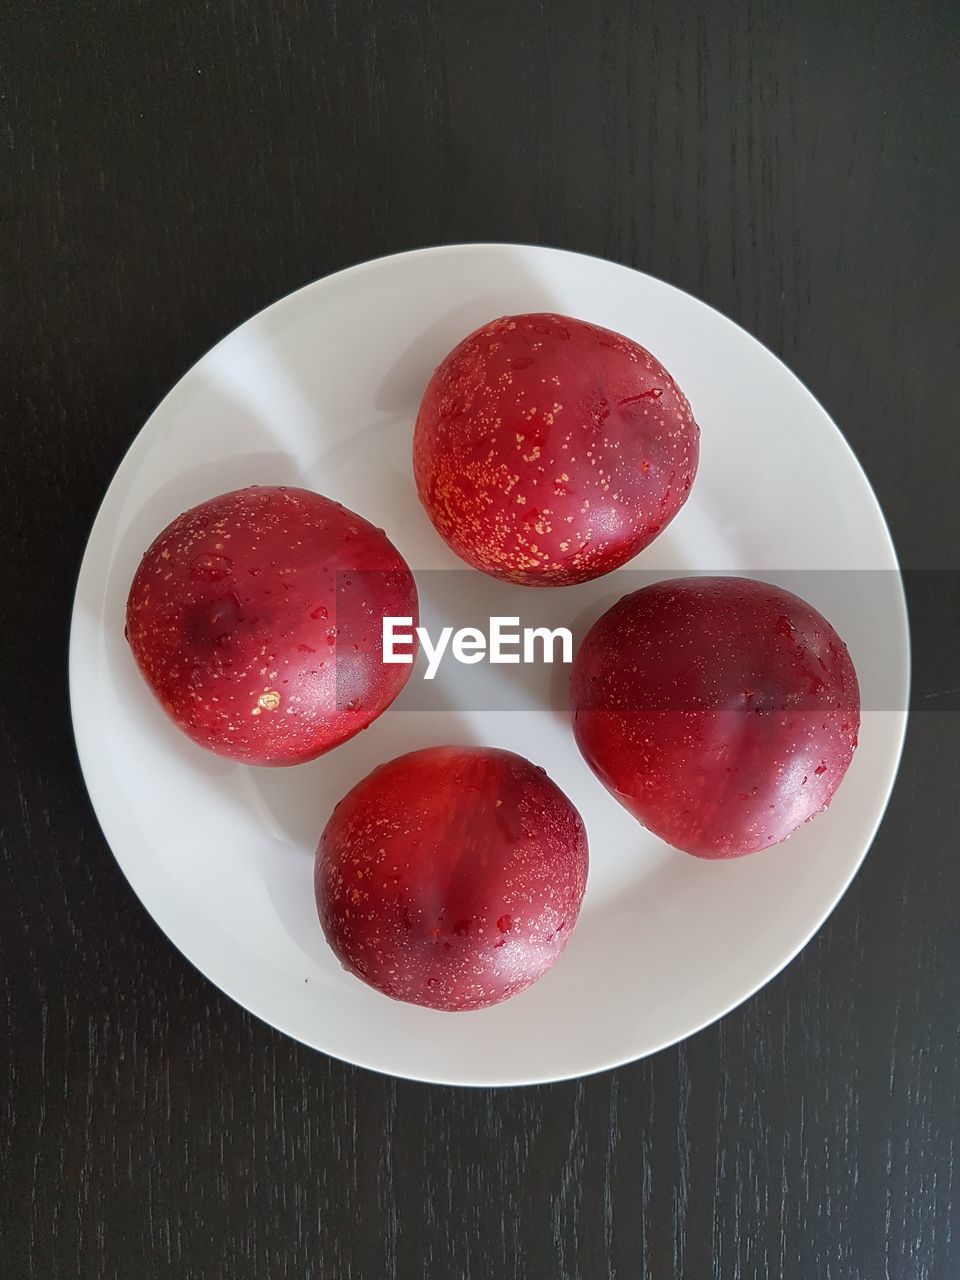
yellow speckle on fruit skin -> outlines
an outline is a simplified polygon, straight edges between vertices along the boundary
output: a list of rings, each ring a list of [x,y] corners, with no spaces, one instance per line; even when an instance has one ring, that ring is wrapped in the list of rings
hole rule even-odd
[[[281,699],[279,692],[275,690],[269,690],[261,694],[258,700],[258,707],[264,710],[273,711],[279,707]]]

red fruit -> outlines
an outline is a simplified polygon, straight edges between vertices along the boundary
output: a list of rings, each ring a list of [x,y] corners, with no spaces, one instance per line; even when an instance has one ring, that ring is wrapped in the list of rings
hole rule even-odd
[[[683,506],[697,470],[699,431],[685,397],[664,367],[646,350],[620,334],[568,317],[548,313],[499,318],[472,333],[445,358],[429,383],[418,414],[414,440],[414,468],[420,499],[439,533],[455,553],[471,565],[498,578],[535,586],[558,586],[593,579],[624,564],[650,543]]]
[[[178,517],[152,542],[137,571],[128,597],[126,635],[141,672],[174,723],[197,744],[223,756],[261,766],[291,764],[315,758],[367,727],[399,695],[412,667],[382,663],[382,616],[417,616],[417,589],[407,564],[382,532],[339,504],[305,489],[252,487],[212,498]]]
[[[442,1010],[478,1009],[501,1001],[528,987],[548,970],[565,946],[578,915],[587,875],[588,858],[585,828],[575,808],[544,771],[514,753],[486,748],[445,746],[412,752],[379,767],[353,788],[337,806],[322,835],[317,853],[315,883],[319,914],[326,937],[343,966],[381,992],[397,999]]]
[[[621,599],[591,628],[576,657],[571,680],[575,738],[588,764],[617,799],[646,827],[679,849],[706,858],[730,857],[759,850],[781,841],[828,805],[856,748],[860,716],[859,684],[847,648],[829,623],[815,609],[795,595],[765,583],[730,577],[682,579],[657,583]]]

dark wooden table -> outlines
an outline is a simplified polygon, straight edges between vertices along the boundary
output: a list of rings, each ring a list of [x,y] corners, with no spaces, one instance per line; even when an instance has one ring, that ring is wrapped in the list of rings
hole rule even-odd
[[[960,552],[957,309],[956,9],[947,1],[610,0],[520,4],[393,0],[72,0],[72,4],[2,4],[0,115],[4,339],[0,355],[0,519],[3,531],[0,726],[2,1177],[0,1273],[4,1277],[481,1280],[507,1278],[946,1280],[960,1274],[960,1188],[953,1179],[958,1133],[960,962],[958,611]],[[289,289],[350,263],[422,244],[479,239],[541,242],[612,257],[674,282],[732,316],[794,367],[845,430],[877,489],[910,576],[916,658],[915,703],[900,781],[872,854],[831,920],[784,974],[718,1025],[650,1060],[574,1084],[478,1093],[395,1082],[331,1061],[276,1034],[217,993],[165,940],[128,888],[97,827],[75,764],[65,677],[70,600],[86,534],[114,468],[150,410],[178,376],[222,334]]]

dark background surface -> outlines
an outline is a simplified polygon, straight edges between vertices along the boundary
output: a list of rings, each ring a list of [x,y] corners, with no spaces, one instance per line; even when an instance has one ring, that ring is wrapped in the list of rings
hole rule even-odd
[[[952,1168],[958,1130],[960,926],[956,624],[958,547],[957,313],[956,15],[951,3],[620,0],[513,3],[99,0],[32,6],[3,2],[0,97],[2,241],[0,680],[0,1160],[3,1177],[0,1272],[4,1277],[561,1278],[768,1277],[772,1280],[946,1280],[960,1273],[960,1192]],[[789,970],[720,1024],[650,1060],[580,1082],[535,1089],[473,1092],[396,1082],[345,1066],[287,1041],[223,998],[164,939],[126,885],[95,823],[76,764],[69,726],[65,672],[71,595],[87,531],[115,466],[156,401],[211,343],[265,304],[315,277],[366,258],[425,244],[476,239],[535,241],[609,256],[670,280],[731,315],[791,365],[843,427],[877,489],[906,567],[928,570],[910,589],[921,672],[899,784],[870,858],[830,921]]]

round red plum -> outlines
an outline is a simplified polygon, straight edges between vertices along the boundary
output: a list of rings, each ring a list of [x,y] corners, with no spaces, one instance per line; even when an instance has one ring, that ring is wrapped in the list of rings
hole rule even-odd
[[[355,786],[337,806],[322,835],[316,858],[315,885],[319,916],[328,942],[345,968],[382,993],[403,1001],[447,1011],[474,1010],[505,1000],[532,984],[550,968],[565,946],[579,912],[587,876],[588,852],[584,826],[577,810],[543,770],[508,750],[446,745],[417,751],[383,764]]]
[[[684,505],[695,476],[699,457],[699,431],[686,398],[665,368],[645,349],[619,333],[554,313],[500,317],[469,335],[442,362],[429,383],[417,417],[414,439],[414,472],[421,502],[444,541],[468,564],[495,577],[532,586],[559,586],[591,580],[621,566],[649,544]]]
[[[780,842],[827,807],[853,756],[861,718],[858,680],[846,646],[819,612],[794,594],[763,582],[731,577],[681,579],[656,583],[621,599],[590,629],[575,659],[571,686],[575,737],[584,758],[605,786],[640,822],[671,845],[702,858],[724,858],[750,853]]]
[[[179,516],[157,537],[141,561],[128,596],[125,633],[141,673],[173,722],[195,743],[219,755],[254,765],[289,765],[316,758],[368,726],[397,696],[413,668],[382,663],[382,617],[392,615],[418,618],[416,585],[407,564],[382,531],[337,503],[306,489],[255,486],[214,497]]]

